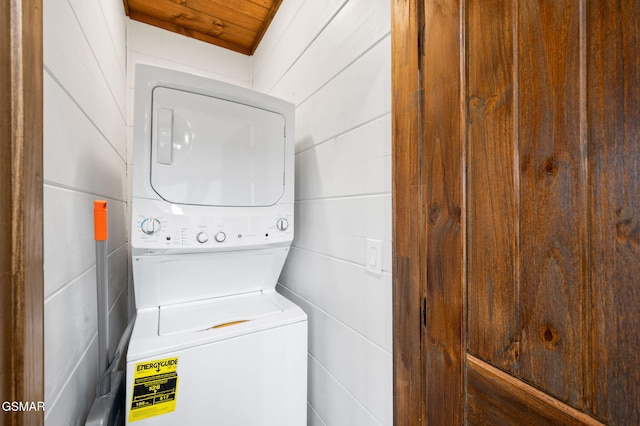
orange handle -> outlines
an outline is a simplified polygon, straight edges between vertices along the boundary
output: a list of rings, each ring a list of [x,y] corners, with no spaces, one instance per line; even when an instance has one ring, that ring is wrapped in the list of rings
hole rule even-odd
[[[94,237],[96,241],[106,241],[108,237],[107,216],[107,202],[104,200],[94,200]]]

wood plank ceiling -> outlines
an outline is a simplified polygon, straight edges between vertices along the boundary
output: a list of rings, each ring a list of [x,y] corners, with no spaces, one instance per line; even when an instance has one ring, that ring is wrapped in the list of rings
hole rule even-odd
[[[131,19],[174,32],[247,55],[253,54],[283,0],[123,0],[126,13]]]

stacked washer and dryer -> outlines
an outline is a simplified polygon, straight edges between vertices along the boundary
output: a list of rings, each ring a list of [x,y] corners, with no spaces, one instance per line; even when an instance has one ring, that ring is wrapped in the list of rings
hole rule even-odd
[[[274,290],[293,238],[294,144],[294,109],[290,103],[243,88],[176,71],[137,64],[134,101],[131,249],[137,315],[127,355],[126,422],[141,425],[299,426],[306,424],[307,317],[300,308]]]

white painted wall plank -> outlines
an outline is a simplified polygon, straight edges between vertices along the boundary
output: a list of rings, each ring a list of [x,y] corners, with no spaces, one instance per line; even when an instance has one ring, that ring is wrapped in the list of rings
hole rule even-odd
[[[271,92],[273,87],[286,72],[300,57],[335,14],[346,4],[348,0],[304,0],[302,7],[299,0],[283,2],[280,7],[284,12],[280,18],[281,10],[279,10],[253,57],[253,88],[265,92]]]
[[[373,196],[337,198],[333,199],[315,200],[300,202],[296,204],[295,217],[296,228],[295,233],[294,246],[362,265],[366,265],[366,239],[370,238],[383,241],[382,269],[391,273],[391,194]]]
[[[352,330],[308,301],[288,289],[280,287],[280,292],[303,308],[309,317],[309,353],[358,402],[347,403],[339,397],[339,404],[345,404],[343,408],[329,409],[325,415],[318,411],[327,424],[353,424],[359,420],[351,411],[361,405],[382,425],[392,425],[392,359],[390,354]],[[342,418],[340,422],[334,423],[327,420],[334,417]]]
[[[123,2],[117,1],[112,1],[98,0],[110,37],[113,48],[116,53],[117,60],[122,74],[126,79],[126,23],[127,19],[124,13],[124,6]]]
[[[126,145],[124,121],[125,113],[120,111],[91,49],[87,42],[70,5],[66,0],[49,0],[43,3],[44,64],[51,74],[80,106],[91,120],[114,148],[118,151],[122,158],[126,158]]]
[[[321,417],[318,414],[313,407],[308,402],[307,407],[307,426],[326,426],[326,423],[322,421]],[[310,379],[308,382],[311,387],[313,384]]]
[[[391,97],[390,80],[390,66],[381,66],[381,64],[390,64],[390,37],[385,38],[345,70],[338,75],[296,109],[296,152],[307,149],[390,113],[390,101]]]
[[[98,359],[97,354],[98,350],[96,338],[91,342],[81,360],[70,374],[67,381],[55,400],[45,399],[46,408],[45,413],[45,426],[82,426],[87,415],[95,395],[95,384],[98,378]]]
[[[388,0],[350,0],[329,23],[307,49],[302,57],[297,60],[288,71],[285,78],[281,79],[270,91],[271,94],[288,99],[298,105],[311,95],[382,39],[390,33],[390,9]]]
[[[391,329],[392,319],[391,304],[388,303],[391,297],[391,275],[387,273],[377,275],[369,273],[362,266],[293,247],[290,252],[289,259],[280,278],[280,283],[284,286],[307,300],[312,301],[314,305],[331,315],[366,338],[378,345],[390,354],[392,350],[392,338]]]
[[[44,72],[44,174],[46,181],[57,185],[123,201],[127,199],[126,165],[125,160],[93,125],[78,106],[49,74]]]
[[[118,106],[121,116],[125,117],[126,107],[125,84],[125,74],[119,63],[118,53],[113,46],[109,29],[102,13],[95,13],[101,11],[100,0],[68,0],[72,8],[77,20],[100,69],[102,75],[108,86],[110,91]]]
[[[391,189],[390,169],[391,165],[391,122],[390,115],[386,115],[381,118],[316,146],[298,153],[296,157],[296,200],[304,200],[334,197],[386,193],[390,193]]]
[[[95,337],[97,328],[96,305],[96,275],[95,268],[91,268],[66,287],[54,297],[45,301],[45,401],[52,403],[57,397],[80,360],[86,351],[89,344]]]
[[[309,397],[313,404],[313,407],[317,412],[320,417],[326,419],[326,424],[333,425],[368,426],[376,426],[381,424],[336,380],[317,360],[310,356],[308,365],[310,382]]]
[[[302,10],[305,0],[288,0],[281,3],[269,26],[269,30],[263,36],[252,58],[252,62],[263,63],[265,58],[271,58],[279,53],[279,43],[287,41],[286,32],[299,20],[298,13]],[[324,2],[313,2],[319,4]]]
[[[135,21],[128,20],[128,65],[129,87],[134,87],[132,77],[134,76],[133,67],[137,62],[143,62],[200,75],[248,87],[251,80],[251,57],[200,41]]]

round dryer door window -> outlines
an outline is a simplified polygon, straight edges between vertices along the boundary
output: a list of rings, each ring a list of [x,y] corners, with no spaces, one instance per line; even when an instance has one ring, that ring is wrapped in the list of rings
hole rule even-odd
[[[153,91],[153,106],[151,152],[151,185],[158,195],[167,201],[180,204],[219,206],[267,206],[275,204],[284,194],[285,153],[285,119],[281,114],[219,98],[157,86]]]

